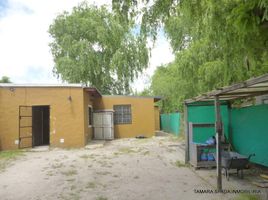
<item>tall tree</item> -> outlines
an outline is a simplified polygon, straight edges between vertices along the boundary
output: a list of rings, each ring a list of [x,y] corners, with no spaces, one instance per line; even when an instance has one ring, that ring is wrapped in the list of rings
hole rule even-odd
[[[0,78],[0,83],[11,83],[10,78],[6,76],[2,76],[1,80]]]
[[[130,92],[130,84],[148,65],[148,52],[145,38],[136,33],[135,25],[132,20],[124,20],[121,15],[109,12],[107,8],[103,6],[98,8],[98,7],[83,3],[73,9],[71,13],[65,12],[57,17],[49,28],[49,32],[53,39],[53,41],[50,45],[52,53],[55,63],[54,72],[64,80],[71,82],[77,82],[95,86],[103,93],[110,94],[125,94]]]
[[[151,88],[156,95],[166,95],[164,108],[168,110],[178,110],[175,107],[182,109],[182,102],[184,98],[189,98],[212,89],[244,80],[268,72],[268,4],[267,0],[222,0],[218,1],[210,0],[160,0],[150,1],[142,0],[147,6],[142,12],[142,22],[141,29],[145,36],[155,38],[159,27],[163,28],[169,40],[176,58],[174,62],[157,70],[152,79],[152,84]],[[114,2],[121,2],[120,6],[124,0],[114,0]],[[135,3],[132,7],[139,8]],[[133,8],[129,10],[133,13]]]

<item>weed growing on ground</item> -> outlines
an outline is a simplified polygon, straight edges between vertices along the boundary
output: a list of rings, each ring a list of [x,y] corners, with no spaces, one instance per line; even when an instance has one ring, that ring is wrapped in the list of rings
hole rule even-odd
[[[83,154],[85,155],[81,155],[80,158],[87,159],[93,159],[94,157],[94,155],[93,155]]]
[[[113,165],[113,163],[101,160],[98,160],[100,161],[96,161],[102,166],[100,167],[106,167],[111,168]]]
[[[108,198],[106,197],[100,196],[95,199],[97,200],[108,200]]]
[[[48,171],[46,175],[49,176],[54,176],[54,173],[52,171]]]
[[[189,165],[182,162],[178,160],[175,162],[175,166],[180,167],[178,168],[183,167],[189,167]]]
[[[143,152],[143,155],[149,155],[150,153],[150,151],[147,151]]]
[[[116,156],[120,155],[120,153],[118,152],[114,152],[113,155]]]
[[[88,182],[86,186],[87,190],[89,188],[93,189],[96,188],[96,183],[92,182]]]
[[[75,192],[73,193],[69,193],[70,198],[68,199],[73,200],[79,200],[80,198],[79,193]]]
[[[52,164],[51,166],[53,169],[57,169],[63,167],[63,163],[54,163],[56,164]]]
[[[73,169],[70,170],[61,172],[63,175],[68,176],[72,176],[77,174],[77,171]]]
[[[108,162],[104,160],[98,160],[97,163],[98,163],[103,167],[107,166],[108,164]]]
[[[132,154],[142,152],[143,148],[134,148],[134,149],[130,147],[122,147],[118,149],[118,152],[116,152],[112,153],[116,156],[126,154]]]
[[[0,171],[4,171],[6,167],[10,164],[11,164],[11,162],[15,160],[20,156],[26,155],[22,152],[24,151],[18,150],[12,150],[10,151],[1,151],[0,154]]]
[[[168,138],[169,141],[176,142],[180,142],[184,140],[184,134],[179,134],[181,135],[177,136],[172,135],[169,137]]]
[[[176,151],[177,150],[172,149],[167,147],[166,150],[167,148],[167,152],[172,153]]]
[[[215,178],[216,176],[212,174],[210,174],[209,177],[211,178]]]
[[[111,172],[105,171],[101,172],[96,172],[96,174],[101,175],[106,175],[111,174]]]
[[[71,190],[75,190],[76,188],[75,184],[74,186],[73,184],[70,189]]]
[[[10,151],[0,151],[0,160],[5,159],[13,159],[19,156],[24,155],[24,153],[20,150],[12,150]]]
[[[238,196],[233,199],[235,200],[261,200],[260,196],[249,194],[239,194]]]
[[[113,157],[103,156],[103,159],[108,159],[109,160],[113,159]]]
[[[74,179],[68,179],[65,181],[70,182],[74,182],[76,180]]]
[[[98,184],[102,186],[104,190],[107,188],[107,185],[102,183]]]
[[[123,147],[119,149],[119,152],[123,154],[137,153],[137,151],[135,151],[129,147]]]

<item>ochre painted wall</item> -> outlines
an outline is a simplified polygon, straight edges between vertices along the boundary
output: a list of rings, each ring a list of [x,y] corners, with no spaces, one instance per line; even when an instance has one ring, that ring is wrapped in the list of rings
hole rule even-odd
[[[82,88],[17,88],[13,91],[9,90],[9,88],[0,88],[0,149],[15,149],[19,146],[15,144],[15,140],[19,140],[19,105],[26,105],[30,106],[39,105],[46,105],[50,106],[50,145],[60,147],[80,147],[84,146],[86,133],[85,128],[84,93]],[[60,143],[60,138],[64,138],[64,143]],[[70,95],[72,100],[67,100]]]
[[[115,138],[123,138],[134,137],[139,135],[143,135],[147,137],[151,137],[155,135],[154,130],[155,132],[155,121],[154,102],[153,98],[132,97],[126,96],[102,96],[104,97],[94,100],[94,110],[113,109],[113,105],[131,105],[132,119],[132,124],[125,124],[115,125],[114,130],[115,134]]]
[[[84,134],[85,142],[84,140],[85,145],[90,141],[93,139],[93,129],[92,125],[89,125],[89,118],[88,107],[91,106],[92,108],[92,113],[93,111],[93,99],[94,99],[88,92],[84,91],[84,122],[85,136]]]
[[[130,104],[132,113],[132,124],[127,124],[115,125],[115,137],[118,138],[134,137],[139,135],[143,135],[147,137],[153,136],[156,128],[159,127],[159,122],[157,122],[156,118],[158,111],[154,107],[154,98],[142,98],[123,96],[104,96],[101,98],[94,98],[82,88],[64,87],[29,87],[25,88],[19,87],[15,87],[13,91],[9,88],[5,87],[0,89],[0,150],[13,149],[17,149],[19,145],[14,142],[19,139],[19,106],[40,106],[44,105],[50,107],[50,146],[55,147],[82,147],[88,143],[93,137],[93,128],[88,123],[88,106],[93,106],[93,110],[108,109],[113,109],[114,105]],[[64,139],[64,143],[60,143],[60,139]],[[31,145],[31,140],[26,141]],[[71,100],[67,99],[71,95]],[[31,108],[28,112],[31,113]]]
[[[159,107],[157,106],[154,107],[155,119],[155,130],[160,130],[160,116]]]

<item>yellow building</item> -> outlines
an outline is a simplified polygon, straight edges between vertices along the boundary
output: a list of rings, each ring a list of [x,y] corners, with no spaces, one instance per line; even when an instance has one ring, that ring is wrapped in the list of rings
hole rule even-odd
[[[93,113],[106,110],[112,111],[114,123],[113,130],[115,138],[135,137],[141,135],[147,137],[153,136],[155,131],[159,125],[159,110],[153,105],[157,101],[161,99],[152,97],[118,96],[111,96],[101,95],[99,91],[93,87],[85,87],[77,84],[47,85],[34,85],[0,84],[0,150],[23,148],[42,145],[49,145],[53,147],[83,147],[94,137],[93,122]]]

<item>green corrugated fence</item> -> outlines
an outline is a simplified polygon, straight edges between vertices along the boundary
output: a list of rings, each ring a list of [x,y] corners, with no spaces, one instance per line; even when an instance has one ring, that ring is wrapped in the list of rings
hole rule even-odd
[[[203,106],[189,106],[188,109],[188,121],[194,123],[215,123],[215,115],[214,106],[205,106],[201,105]],[[191,142],[201,143],[205,143],[208,138],[215,135],[215,128],[207,127],[209,128],[195,128],[193,131],[193,140],[195,140]],[[226,137],[227,138],[229,137],[228,132],[229,134],[229,123],[228,110],[228,106],[226,105],[222,105],[221,108],[221,114],[223,122],[224,127],[223,130]]]
[[[238,108],[228,109],[228,105],[221,105],[221,114],[224,126],[224,133],[232,145],[233,149],[239,153],[247,156],[251,154],[255,153],[256,156],[251,158],[251,161],[268,167],[268,158],[267,154],[268,150],[268,105],[263,105],[251,106],[242,108]],[[203,106],[188,106],[188,122],[197,123],[215,123],[215,115],[214,106]],[[210,137],[215,134],[215,128],[195,128],[193,131],[193,142],[203,143]]]
[[[268,105],[259,105],[257,106],[253,106],[242,108],[236,109],[232,109],[231,114],[232,112],[231,119],[232,129],[230,137],[235,150],[241,154],[245,155],[249,155],[255,152],[255,156],[251,158],[251,161],[268,167],[268,109]]]
[[[180,113],[170,113],[166,114],[161,114],[160,117],[160,122],[161,130],[165,131],[166,132],[171,133],[177,136],[179,135],[180,125]]]

